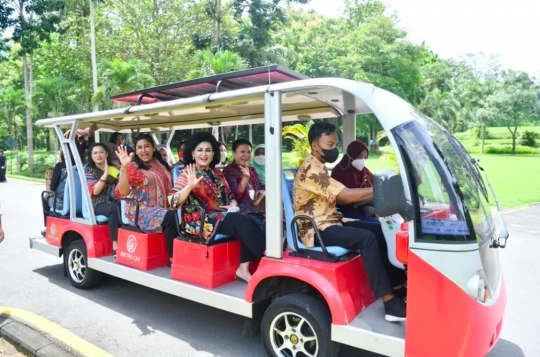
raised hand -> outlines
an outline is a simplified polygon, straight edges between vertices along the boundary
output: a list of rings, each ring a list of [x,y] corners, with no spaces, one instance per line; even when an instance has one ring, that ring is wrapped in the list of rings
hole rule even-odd
[[[127,149],[124,145],[121,145],[116,152],[116,154],[118,157],[122,167],[127,167],[132,161],[134,157],[134,154],[129,155]]]
[[[197,177],[196,170],[196,166],[193,164],[189,164],[191,165],[186,166],[184,170],[186,174],[188,183],[188,186],[192,188],[196,187],[203,179],[203,176],[199,177]]]
[[[239,166],[243,176],[248,177],[246,178],[250,178],[250,174],[249,167],[247,167]]]

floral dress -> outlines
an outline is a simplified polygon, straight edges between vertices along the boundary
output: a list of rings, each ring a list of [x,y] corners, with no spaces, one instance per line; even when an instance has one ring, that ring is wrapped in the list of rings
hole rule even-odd
[[[114,167],[109,167],[109,174],[105,183],[106,184],[98,196],[94,195],[94,189],[95,185],[99,182],[104,172],[98,169],[87,167],[85,171],[86,180],[89,191],[91,195],[93,207],[95,209],[97,204],[104,203],[117,203],[117,198],[115,194],[115,188],[118,182],[117,178],[119,173],[118,169]]]
[[[139,206],[138,226],[143,232],[154,233],[163,231],[161,225],[169,207],[168,200],[168,194],[172,188],[172,174],[161,164],[154,159],[151,167],[147,170],[138,168],[135,162],[130,163],[127,170],[128,180],[131,190],[129,194],[124,197],[137,199]],[[126,218],[132,224],[134,223],[136,206],[133,202],[126,202],[125,206]],[[118,197],[122,197],[117,186],[115,193]]]
[[[228,185],[223,173],[217,169],[209,169],[205,170],[198,167],[196,173],[198,177],[202,176],[203,180],[194,188],[183,205],[187,206],[191,205],[202,206],[206,212],[206,217],[204,227],[203,236],[206,240],[211,235],[219,224],[226,216],[227,212],[221,211],[220,206],[225,206],[230,204],[235,198]],[[185,207],[183,214],[184,228],[188,234],[200,235],[201,217],[201,211],[192,207]],[[184,170],[176,180],[172,193],[178,192],[188,185],[187,175]],[[174,198],[170,204],[175,205]]]

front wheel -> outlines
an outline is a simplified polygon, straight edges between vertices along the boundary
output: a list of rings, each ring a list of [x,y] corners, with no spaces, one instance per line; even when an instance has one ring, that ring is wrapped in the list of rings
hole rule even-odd
[[[266,311],[262,321],[262,335],[265,348],[269,356],[276,357],[337,357],[339,350],[339,344],[332,341],[330,336],[331,318],[328,309],[320,302],[312,296],[304,294],[295,294],[285,296],[274,301]]]
[[[90,269],[87,265],[88,263],[87,252],[85,243],[81,240],[75,240],[69,246],[67,252],[66,267],[68,274],[68,276],[73,286],[82,289],[89,289],[99,284],[103,276],[101,272]]]

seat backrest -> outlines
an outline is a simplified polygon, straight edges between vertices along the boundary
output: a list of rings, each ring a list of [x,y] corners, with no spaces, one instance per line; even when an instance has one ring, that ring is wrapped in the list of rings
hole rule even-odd
[[[293,238],[291,222],[294,217],[295,217],[294,208],[292,200],[292,190],[294,183],[294,179],[295,175],[298,170],[297,168],[293,169],[287,169],[283,170],[282,177],[282,197],[285,214],[285,221],[287,236],[287,242],[289,247],[294,251],[295,249]],[[302,242],[298,239],[297,240],[299,248],[305,248]],[[291,174],[287,175],[287,173],[293,173]],[[297,236],[298,237],[298,233],[296,230]]]
[[[55,209],[56,213],[62,216],[68,216],[70,211],[70,193],[69,186],[67,178],[62,184],[65,185],[63,192],[63,203],[62,210]]]
[[[81,216],[82,214],[82,208],[83,204],[82,203],[81,182],[79,176],[78,171],[76,166],[72,166],[72,173],[74,181],[75,202],[76,204],[76,216]]]
[[[173,182],[174,180],[173,184],[175,183],[179,175],[181,170],[180,166],[175,166],[173,169]],[[183,170],[183,167],[182,168]]]

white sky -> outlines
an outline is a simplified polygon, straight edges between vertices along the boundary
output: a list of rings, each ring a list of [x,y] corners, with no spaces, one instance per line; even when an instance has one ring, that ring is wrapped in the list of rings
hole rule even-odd
[[[532,76],[540,78],[540,0],[398,0],[381,0],[397,13],[401,27],[408,31],[408,40],[418,44],[424,41],[434,52],[445,58],[458,58],[466,54],[483,52],[487,55],[499,55],[503,68],[526,71]],[[312,9],[324,14],[334,16],[342,13],[344,0],[311,0],[310,4],[301,6],[305,9]]]

